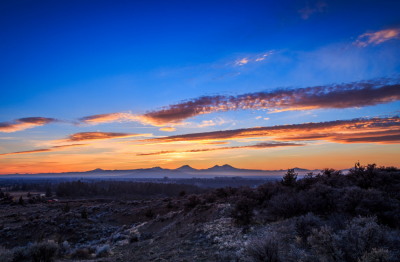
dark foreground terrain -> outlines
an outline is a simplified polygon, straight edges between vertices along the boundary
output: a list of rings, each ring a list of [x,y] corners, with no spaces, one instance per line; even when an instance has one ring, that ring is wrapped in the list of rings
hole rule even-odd
[[[201,189],[190,185],[185,193],[180,186],[173,187],[161,183],[157,193],[145,194],[147,189],[142,187],[131,193],[131,198],[128,190],[115,197],[108,195],[110,184],[104,183],[91,191],[83,186],[79,187],[83,196],[75,196],[76,184],[53,185],[52,190],[58,194],[57,201],[50,197],[13,202],[4,195],[0,207],[0,261],[216,261],[361,261],[365,262],[380,261],[400,261],[400,171],[396,168],[357,165],[346,174],[330,169],[325,169],[319,174],[310,174],[299,180],[291,169],[280,181],[271,181],[256,187],[227,187],[215,189]]]

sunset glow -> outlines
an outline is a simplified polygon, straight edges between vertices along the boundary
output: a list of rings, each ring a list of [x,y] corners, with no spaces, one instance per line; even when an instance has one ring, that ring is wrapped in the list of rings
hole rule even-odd
[[[400,2],[362,2],[363,8],[345,1],[291,1],[283,3],[267,1],[235,2],[163,2],[131,1],[116,3],[108,0],[100,3],[85,1],[73,3],[53,1],[3,1],[1,5],[0,78],[0,174],[86,171],[98,168],[109,170],[123,170],[154,167],[175,168],[185,165],[200,168],[228,164],[238,168],[272,170],[296,167],[311,169],[333,168],[348,169],[357,162],[400,167],[400,59]]]

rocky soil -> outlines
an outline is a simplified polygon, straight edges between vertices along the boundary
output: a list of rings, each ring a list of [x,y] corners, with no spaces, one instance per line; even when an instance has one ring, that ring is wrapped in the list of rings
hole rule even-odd
[[[5,206],[1,206],[0,222],[1,220],[0,241],[2,246],[9,249],[20,246],[28,246],[38,241],[44,240],[59,243],[68,242],[69,248],[63,261],[69,260],[68,252],[72,253],[78,249],[92,250],[99,246],[109,245],[111,249],[110,255],[104,258],[93,258],[94,254],[88,258],[94,261],[212,261],[218,253],[228,250],[241,250],[243,241],[247,240],[250,228],[243,228],[235,225],[229,216],[231,205],[222,201],[200,204],[191,209],[185,208],[186,196],[173,198],[159,198],[150,200],[134,201],[116,201],[101,203],[100,201],[60,202]],[[82,212],[85,208],[88,219],[82,218]],[[64,210],[68,202],[70,209],[68,213]]]

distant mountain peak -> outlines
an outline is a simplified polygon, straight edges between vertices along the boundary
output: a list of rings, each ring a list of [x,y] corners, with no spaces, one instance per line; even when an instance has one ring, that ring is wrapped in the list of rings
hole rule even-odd
[[[100,168],[97,168],[88,172],[93,172],[106,171]]]
[[[184,165],[180,167],[175,170],[184,171],[194,171],[198,169],[195,169],[188,165]]]
[[[149,169],[154,170],[162,170],[164,169],[158,166],[155,167]]]
[[[208,170],[219,171],[229,171],[238,170],[238,169],[231,166],[227,164],[221,166],[217,165],[213,166],[213,167],[208,169]]]

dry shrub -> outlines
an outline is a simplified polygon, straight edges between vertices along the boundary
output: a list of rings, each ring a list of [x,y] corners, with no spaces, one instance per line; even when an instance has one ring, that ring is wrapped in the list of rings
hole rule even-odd
[[[54,261],[58,251],[58,245],[55,243],[51,241],[47,242],[43,242],[30,245],[27,250],[27,256],[30,257],[33,262],[49,262]]]
[[[105,245],[101,247],[99,247],[97,248],[96,253],[96,257],[104,257],[108,256],[111,252],[110,250],[110,246],[109,245]]]
[[[185,204],[185,209],[189,210],[190,209],[194,208],[195,207],[199,204],[200,204],[200,199],[195,195],[190,195],[188,198],[187,202]]]
[[[297,235],[301,238],[304,243],[308,242],[307,241],[307,238],[311,233],[313,229],[318,228],[321,226],[322,222],[320,218],[316,216],[312,213],[308,213],[307,215],[301,216],[296,219],[295,223],[295,227]]]
[[[369,252],[362,256],[362,258],[358,261],[361,262],[385,262],[392,261],[392,256],[389,252],[388,250],[380,249],[376,249],[374,248]]]
[[[12,262],[13,260],[13,253],[12,251],[5,248],[1,246],[0,247],[0,262]]]
[[[86,249],[77,249],[72,253],[71,257],[75,259],[85,259],[89,258],[90,255],[88,250]]]
[[[388,232],[386,228],[378,225],[375,217],[357,217],[350,221],[345,230],[341,230],[336,233],[329,227],[325,226],[319,229],[313,229],[311,234],[308,238],[308,242],[311,246],[313,251],[318,254],[321,260],[330,261],[342,261],[351,262],[369,258],[375,255],[383,258],[386,251],[375,251],[382,249],[386,246],[393,246],[393,242],[396,241]],[[393,254],[389,251],[387,257],[389,257]],[[379,259],[375,261],[387,261]]]
[[[304,214],[304,213],[308,211],[303,207],[303,203],[299,197],[299,196],[292,193],[286,193],[278,195],[277,195],[271,198],[271,199],[268,204],[268,208],[272,214],[273,214],[277,217],[286,218],[288,218]]]
[[[148,207],[150,208],[147,208],[145,212],[145,216],[149,218],[153,218],[154,214],[153,210],[151,209],[153,208]]]
[[[311,234],[308,238],[308,242],[311,246],[314,253],[318,255],[321,261],[342,261],[343,255],[339,245],[340,240],[339,236],[333,233],[331,227],[325,226],[319,229],[313,229]]]
[[[212,193],[209,193],[205,195],[205,198],[206,202],[210,203],[214,203],[217,199],[216,195]]]
[[[247,246],[246,251],[249,257],[255,262],[278,262],[282,261],[280,254],[280,246],[281,244],[278,237],[274,232],[263,237],[256,238],[251,241]]]
[[[220,252],[216,253],[215,258],[216,262],[239,262],[240,260],[238,256],[237,255],[230,252],[222,251],[224,252]]]
[[[12,249],[12,255],[13,259],[12,260],[13,262],[26,261],[29,259],[29,253],[28,253],[26,248],[22,247],[16,247]]]
[[[239,200],[238,200],[235,205],[231,212],[230,216],[239,224],[245,224],[245,225],[250,223],[254,215],[254,205],[253,201],[247,198],[243,198]]]

